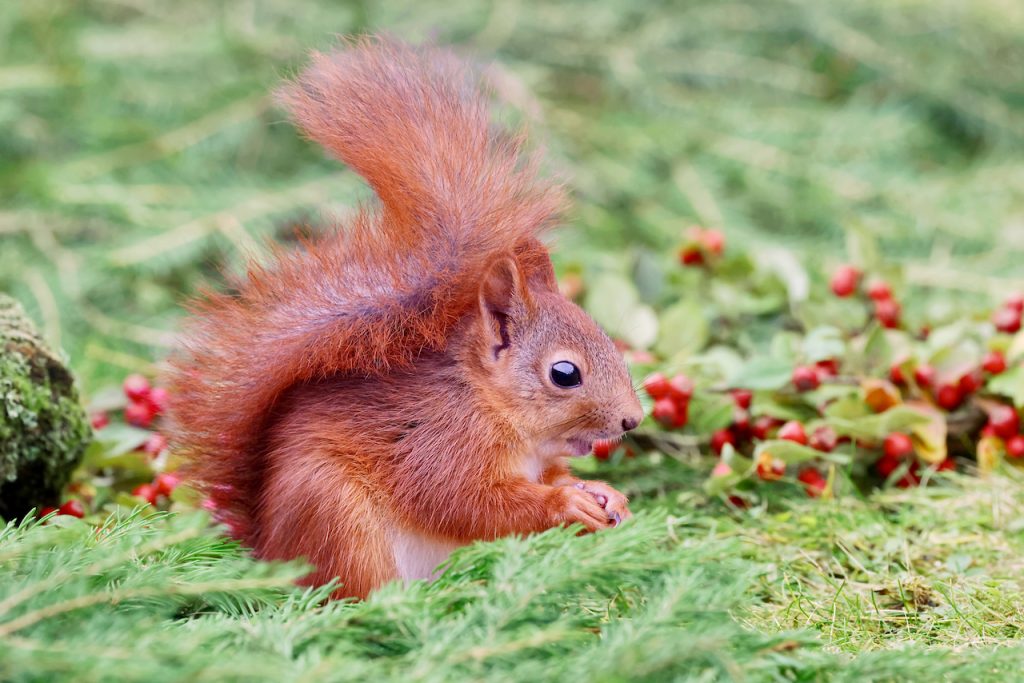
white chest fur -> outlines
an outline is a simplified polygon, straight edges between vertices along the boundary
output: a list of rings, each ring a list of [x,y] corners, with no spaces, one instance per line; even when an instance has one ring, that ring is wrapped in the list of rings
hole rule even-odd
[[[417,579],[430,579],[435,577],[438,565],[445,561],[458,544],[429,537],[410,531],[398,530],[394,532],[393,546],[394,560],[399,576],[406,581]]]

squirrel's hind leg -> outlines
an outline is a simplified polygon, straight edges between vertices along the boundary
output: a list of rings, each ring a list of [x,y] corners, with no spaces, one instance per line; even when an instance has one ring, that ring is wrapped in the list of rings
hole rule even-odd
[[[261,506],[255,552],[262,558],[287,560],[301,558],[314,565],[314,570],[299,582],[304,585],[320,585],[336,577],[342,584],[332,597],[366,597],[372,590],[398,577],[391,541],[393,522],[387,512],[378,508],[362,488],[348,478],[342,464],[344,460],[335,454],[309,453],[307,441],[281,448],[273,452]]]

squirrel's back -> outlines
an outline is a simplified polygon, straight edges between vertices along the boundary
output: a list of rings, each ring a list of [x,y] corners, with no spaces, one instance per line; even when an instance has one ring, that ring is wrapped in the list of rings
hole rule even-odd
[[[380,203],[365,207],[337,233],[292,253],[278,252],[268,265],[252,265],[236,294],[205,293],[194,305],[177,353],[171,357],[168,381],[175,399],[171,408],[172,434],[179,451],[188,458],[193,477],[226,515],[242,524],[251,519],[262,478],[263,436],[280,398],[292,386],[338,374],[377,376],[412,365],[423,351],[443,349],[455,326],[476,303],[480,281],[488,267],[504,255],[515,256],[524,268],[550,269],[546,251],[536,238],[559,210],[563,197],[557,185],[536,182],[536,160],[522,152],[522,137],[494,127],[477,78],[448,53],[437,49],[416,49],[386,40],[365,38],[347,44],[335,52],[314,55],[311,65],[278,94],[303,132],[368,180]]]

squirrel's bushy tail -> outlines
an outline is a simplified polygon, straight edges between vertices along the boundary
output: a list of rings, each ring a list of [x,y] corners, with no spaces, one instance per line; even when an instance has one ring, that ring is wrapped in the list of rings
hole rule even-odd
[[[258,496],[263,428],[282,392],[295,384],[338,373],[376,374],[411,364],[422,350],[442,348],[456,323],[474,306],[481,276],[498,255],[530,250],[538,232],[552,221],[563,200],[557,185],[537,182],[536,161],[522,154],[522,137],[494,127],[477,79],[449,53],[435,49],[416,49],[383,39],[366,38],[351,42],[335,52],[315,55],[310,65],[278,95],[304,132],[364,177],[379,197],[379,206],[365,208],[335,235],[291,254],[278,253],[270,265],[252,266],[235,294],[206,294],[196,305],[183,333],[181,347],[171,358],[168,381],[174,397],[171,409],[172,437],[190,460],[194,476],[228,513],[248,519]]]

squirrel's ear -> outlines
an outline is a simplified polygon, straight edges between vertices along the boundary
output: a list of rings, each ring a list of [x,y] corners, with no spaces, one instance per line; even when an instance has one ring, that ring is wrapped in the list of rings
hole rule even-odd
[[[534,266],[527,276],[528,286],[532,291],[547,291],[553,293],[559,293],[558,281],[555,275],[554,269],[550,259],[545,257],[545,259]]]
[[[491,340],[495,359],[508,347],[510,342],[509,331],[510,324],[514,322],[517,313],[525,312],[528,305],[528,294],[524,286],[522,274],[516,262],[511,258],[506,257],[495,262],[484,277],[480,287],[479,300],[483,325]]]

